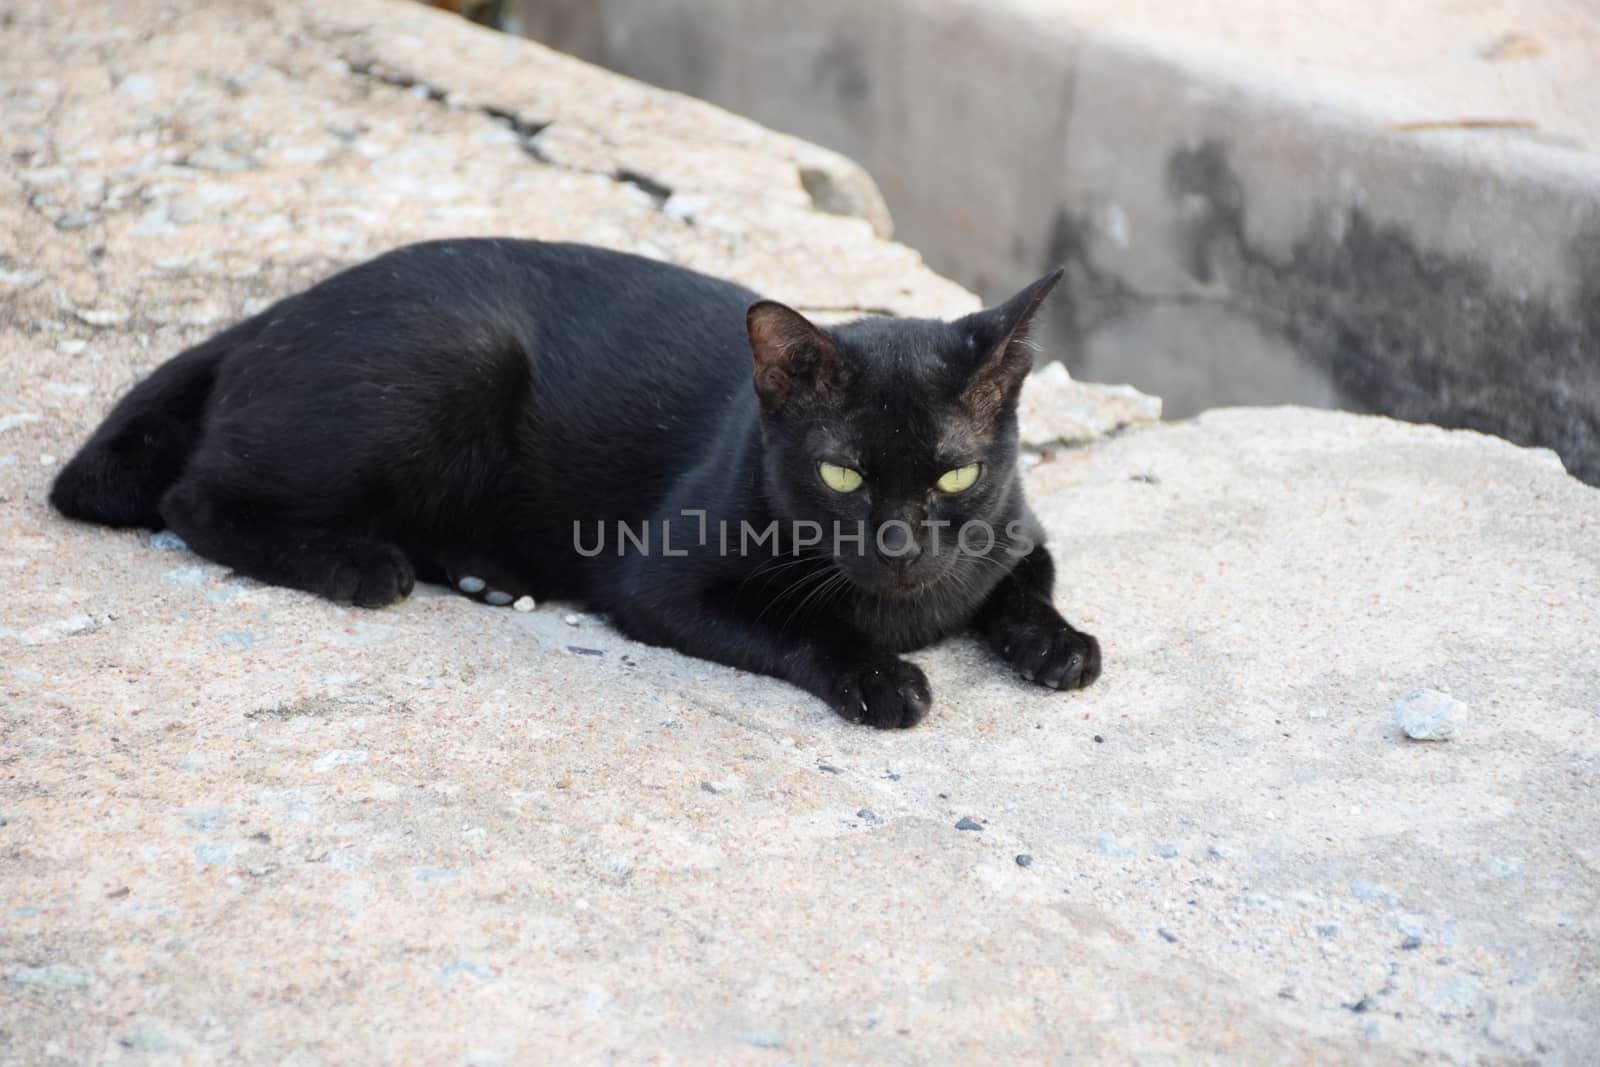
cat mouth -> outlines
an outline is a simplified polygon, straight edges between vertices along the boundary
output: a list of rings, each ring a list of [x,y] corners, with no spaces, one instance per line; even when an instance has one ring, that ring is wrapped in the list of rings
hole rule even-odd
[[[935,576],[923,574],[910,575],[902,574],[880,575],[866,586],[867,590],[875,595],[898,600],[909,599],[925,591],[934,584]]]

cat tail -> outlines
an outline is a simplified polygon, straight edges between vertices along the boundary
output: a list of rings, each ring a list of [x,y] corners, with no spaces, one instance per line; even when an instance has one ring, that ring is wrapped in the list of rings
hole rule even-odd
[[[178,479],[198,441],[217,370],[224,356],[240,342],[243,329],[254,324],[247,321],[175,356],[137,384],[112,409],[98,429],[55,479],[48,499],[57,510],[71,518],[113,526],[140,526],[159,530],[164,524],[157,508],[162,495]]]

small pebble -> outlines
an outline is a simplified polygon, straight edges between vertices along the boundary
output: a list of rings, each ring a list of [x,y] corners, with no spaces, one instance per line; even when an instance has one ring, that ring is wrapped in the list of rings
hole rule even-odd
[[[184,1052],[191,1044],[184,1035],[156,1019],[143,1019],[118,1039],[123,1047],[134,1051],[158,1054]]]
[[[512,605],[514,610],[521,613],[529,613],[535,610],[536,606],[536,602],[532,597],[524,595],[518,598]]]
[[[983,831],[985,826],[970,817],[964,816],[955,824],[955,828],[962,831]]]
[[[150,535],[149,540],[151,547],[160,550],[175,550],[182,551],[188,548],[186,542],[177,534],[169,530],[161,530]]]
[[[1421,945],[1421,939],[1414,935],[1412,936],[1407,936],[1402,942],[1400,946],[1402,950],[1410,951],[1417,950]]]
[[[463,576],[457,583],[459,590],[464,593],[471,594],[476,594],[483,591],[486,587],[486,583],[483,579],[473,576]]]
[[[6,974],[6,980],[14,985],[30,986],[54,990],[85,989],[91,984],[91,976],[87,971],[69,964],[57,963],[38,966],[23,966]]]
[[[100,216],[95,211],[78,211],[69,213],[56,220],[56,228],[66,231],[78,230],[88,226],[99,220]]]
[[[1465,728],[1468,718],[1468,706],[1448,695],[1434,690],[1420,689],[1413,692],[1393,707],[1393,716],[1398,726],[1410,739],[1427,741],[1446,740],[1455,737]]]
[[[1177,858],[1179,854],[1179,850],[1173,844],[1167,843],[1158,846],[1156,850],[1158,856],[1168,859]]]
[[[1097,839],[1096,846],[1101,853],[1108,856],[1118,858],[1131,858],[1137,854],[1134,850],[1122,844],[1108,836],[1102,835]]]
[[[90,308],[76,310],[76,317],[81,321],[91,326],[104,327],[119,325],[127,321],[129,315],[127,311],[115,308]]]
[[[485,601],[489,604],[495,606],[505,606],[511,604],[514,598],[510,594],[500,590],[492,590],[485,595]]]
[[[866,808],[862,808],[857,811],[856,816],[871,825],[880,825],[884,822],[883,818],[879,816],[871,810]]]
[[[1161,938],[1169,943],[1177,943],[1179,939],[1164,928],[1158,928],[1157,933]]]
[[[1025,868],[1031,867],[1033,863],[1033,857],[1029,854],[1024,853],[1016,855],[1015,860],[1016,864],[1020,867]]]
[[[575,627],[579,626],[582,620],[580,615],[576,613],[570,613],[564,616],[564,621],[567,625]]]
[[[567,650],[574,654],[584,656],[600,657],[604,655],[603,650],[578,646],[567,646]]]

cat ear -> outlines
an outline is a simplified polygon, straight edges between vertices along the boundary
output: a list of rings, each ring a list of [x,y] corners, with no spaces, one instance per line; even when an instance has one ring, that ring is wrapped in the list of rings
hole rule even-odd
[[[843,362],[836,345],[829,335],[797,312],[780,303],[764,300],[754,304],[747,310],[747,328],[753,356],[754,385],[764,411],[776,412],[793,398],[825,398],[843,383]]]
[[[1034,315],[1046,297],[1061,279],[1065,271],[1058,269],[1023,289],[1004,303],[968,316],[958,321],[957,325],[966,331],[970,348],[975,354],[975,371],[962,396],[963,402],[977,417],[986,420],[994,418],[1005,406],[1014,401],[1024,379],[1033,367],[1033,353],[1028,341],[1028,334]]]

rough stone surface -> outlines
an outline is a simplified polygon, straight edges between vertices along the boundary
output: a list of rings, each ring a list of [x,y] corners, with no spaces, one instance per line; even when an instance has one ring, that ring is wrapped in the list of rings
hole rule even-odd
[[[937,697],[921,728],[892,736],[851,727],[791,687],[630,643],[568,604],[494,610],[430,586],[391,610],[360,612],[238,578],[160,536],[77,526],[53,517],[43,500],[52,471],[129,381],[184,343],[336,266],[407,238],[502,231],[650,246],[807,307],[953,314],[973,301],[857,219],[818,212],[798,181],[788,140],[418,8],[369,4],[12,3],[0,53],[12,168],[0,173],[0,227],[14,238],[0,269],[0,413],[38,413],[0,438],[0,1049],[18,1064],[171,1056],[193,1063],[966,1062],[977,1060],[1584,1061],[1600,1040],[1599,882],[1600,498],[1544,455],[1481,436],[1294,409],[1224,412],[1050,454],[1025,476],[1061,559],[1060,605],[1105,642],[1106,676],[1083,694],[1048,694],[1014,680],[969,639],[917,654]],[[632,165],[681,192],[733,205],[682,222],[607,168],[540,162],[462,86],[484,85],[531,122],[586,109],[573,139]],[[1379,710],[1423,683],[1447,688],[1474,707],[1473,730],[1444,747],[1406,744]]]
[[[1064,263],[1070,274],[1046,324],[1055,349],[1081,378],[1130,382],[1167,400],[1169,418],[1224,404],[1285,402],[1339,407],[1480,430],[1556,450],[1579,477],[1600,485],[1600,117],[1600,23],[1591,0],[1496,2],[1341,0],[905,0],[816,0],[518,0],[521,28],[539,39],[662,85],[700,95],[860,159],[881,182],[902,236],[947,274],[995,298]]]
[[[1162,401],[1128,386],[1111,387],[1074,381],[1062,363],[1053,362],[1036,369],[1026,381],[1018,409],[1019,437],[1025,447],[1042,449],[1061,444],[1081,444],[1120,430],[1152,425],[1161,419]]]

